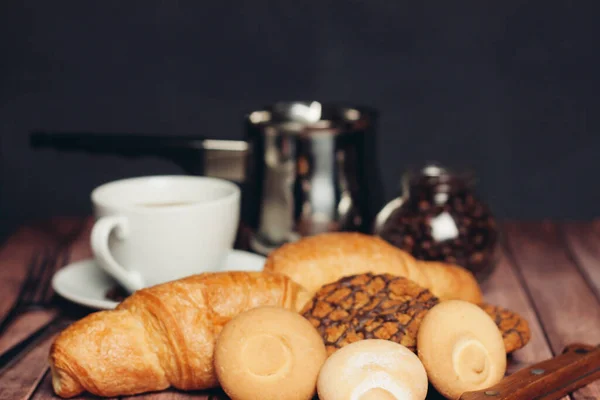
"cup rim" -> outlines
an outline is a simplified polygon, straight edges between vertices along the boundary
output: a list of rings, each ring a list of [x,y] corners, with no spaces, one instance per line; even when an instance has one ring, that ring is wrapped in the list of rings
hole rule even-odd
[[[234,183],[224,179],[204,176],[184,175],[145,175],[109,181],[94,188],[90,194],[90,198],[93,205],[129,211],[160,213],[166,213],[216,205],[236,201],[241,197],[241,189]],[[115,186],[134,182],[160,180],[173,180],[173,179],[205,182],[209,182],[223,186],[231,190],[227,194],[212,200],[175,205],[164,207],[149,208],[130,204],[120,204],[100,199],[101,193]]]

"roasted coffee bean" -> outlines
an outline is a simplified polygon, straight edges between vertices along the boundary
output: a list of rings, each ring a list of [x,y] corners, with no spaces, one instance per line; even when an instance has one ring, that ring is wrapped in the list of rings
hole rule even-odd
[[[484,257],[483,253],[479,252],[475,253],[474,253],[470,256],[470,260],[469,260],[471,264],[477,264],[482,262],[484,258]]]
[[[458,203],[454,205],[454,211],[459,214],[462,214],[460,213],[464,212],[464,208],[462,204],[460,203]]]
[[[475,235],[473,240],[475,244],[479,246],[483,244],[484,240],[484,239],[483,235],[482,235],[478,234],[480,235]]]

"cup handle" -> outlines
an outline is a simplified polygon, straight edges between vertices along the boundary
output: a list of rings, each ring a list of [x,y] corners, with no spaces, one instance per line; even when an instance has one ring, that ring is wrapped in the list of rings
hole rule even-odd
[[[109,248],[109,237],[113,230],[118,240],[125,240],[129,232],[129,222],[126,217],[120,216],[107,216],[99,219],[93,227],[91,234],[91,245],[93,253],[100,267],[102,268],[110,275],[122,284],[129,292],[134,292],[144,287],[143,281],[141,275],[136,272],[128,271],[117,262],[112,255]]]

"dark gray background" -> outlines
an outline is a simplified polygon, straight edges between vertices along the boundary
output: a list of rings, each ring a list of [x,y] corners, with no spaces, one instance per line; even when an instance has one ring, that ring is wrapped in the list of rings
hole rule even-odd
[[[432,2],[379,0],[359,1],[43,1],[0,1],[0,180],[1,233],[11,231],[18,223],[51,215],[82,215],[90,212],[88,193],[93,187],[108,180],[135,175],[180,172],[174,165],[154,159],[126,160],[114,157],[29,150],[28,131],[38,129],[205,135],[220,138],[242,138],[241,119],[246,111],[277,100],[300,99],[341,100],[371,105],[380,109],[379,161],[388,199],[397,192],[399,177],[408,165],[428,159],[473,167],[480,178],[478,189],[498,216],[506,218],[560,218],[587,219],[597,216],[600,199],[598,118],[599,24],[594,1]]]

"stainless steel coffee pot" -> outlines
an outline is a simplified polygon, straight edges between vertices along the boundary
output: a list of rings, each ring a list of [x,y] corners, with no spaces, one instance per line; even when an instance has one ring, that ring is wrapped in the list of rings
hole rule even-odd
[[[368,107],[350,106],[314,102],[281,102],[249,113],[244,117],[245,139],[239,141],[210,139],[199,137],[178,137],[166,135],[106,134],[78,132],[74,133],[37,131],[31,134],[31,146],[129,156],[156,156],[173,161],[189,174],[219,177],[237,182],[242,188],[242,222],[252,229],[251,248],[257,252],[266,254],[276,247],[304,236],[333,231],[355,231],[370,232],[376,213],[383,204],[383,196],[376,158],[376,132],[377,113]]]

